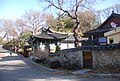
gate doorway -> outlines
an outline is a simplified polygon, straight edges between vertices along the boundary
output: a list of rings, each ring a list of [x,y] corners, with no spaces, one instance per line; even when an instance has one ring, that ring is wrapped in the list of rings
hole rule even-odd
[[[92,63],[93,65],[92,60],[92,51],[83,51],[83,68],[87,69],[91,69],[92,67]]]

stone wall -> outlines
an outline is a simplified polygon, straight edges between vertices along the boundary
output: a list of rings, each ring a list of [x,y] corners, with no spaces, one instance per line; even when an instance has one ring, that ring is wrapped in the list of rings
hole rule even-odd
[[[71,49],[63,50],[57,53],[60,55],[59,58],[60,62],[62,63],[66,61],[70,61],[70,63],[75,63],[81,68],[83,68],[83,51],[92,51],[92,60],[93,68],[102,67],[111,66],[116,67],[120,67],[120,47],[116,47],[118,48],[114,48],[110,49],[112,48],[109,48],[105,49],[107,48],[103,49],[104,48],[100,49],[87,49],[75,48]]]
[[[65,62],[68,62],[72,64],[77,64],[81,69],[82,63],[82,51],[75,51],[73,52],[61,52],[57,53],[61,56],[59,56],[59,59],[62,65],[64,65]]]
[[[115,67],[120,66],[120,48],[112,50],[100,50],[98,51],[94,50],[93,53],[93,60],[94,58],[93,65],[95,67],[99,67],[110,66],[114,66]]]
[[[68,49],[62,50],[55,54],[57,55],[53,56],[55,55],[51,56],[50,57],[51,58],[48,58],[49,56],[48,54],[40,53],[35,55],[39,58],[44,57],[48,59],[49,60],[53,61],[55,60],[59,60],[62,66],[63,64],[63,67],[65,63],[77,64],[79,67],[79,68],[83,68],[83,51],[91,51],[92,53],[92,60],[93,68],[102,67],[110,66],[117,67],[117,66],[120,67],[120,44],[115,44],[117,45],[110,45],[102,46],[104,45],[100,46],[91,46],[83,47]],[[48,57],[46,57],[47,55]]]

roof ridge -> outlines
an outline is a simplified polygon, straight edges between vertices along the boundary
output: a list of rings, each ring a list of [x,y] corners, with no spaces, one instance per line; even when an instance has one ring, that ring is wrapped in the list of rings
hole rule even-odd
[[[114,13],[112,13],[102,24],[97,28],[100,29],[104,26],[102,25],[106,25],[104,24],[109,21],[111,18],[115,16],[120,17],[120,14]]]

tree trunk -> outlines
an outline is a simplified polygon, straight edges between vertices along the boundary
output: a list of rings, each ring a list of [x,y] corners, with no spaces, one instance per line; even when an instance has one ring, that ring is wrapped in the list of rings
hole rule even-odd
[[[5,33],[5,34],[0,40],[1,43],[2,41],[7,35],[7,33]]]
[[[81,23],[77,22],[76,23],[76,27],[74,27],[73,32],[74,33],[73,36],[75,39],[74,43],[75,47],[78,47],[79,45],[78,32],[79,24]]]

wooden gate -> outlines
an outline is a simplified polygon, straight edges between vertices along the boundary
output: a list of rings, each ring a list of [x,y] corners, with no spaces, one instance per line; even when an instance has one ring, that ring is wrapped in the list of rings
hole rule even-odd
[[[89,69],[92,68],[92,51],[83,51],[83,68]]]

